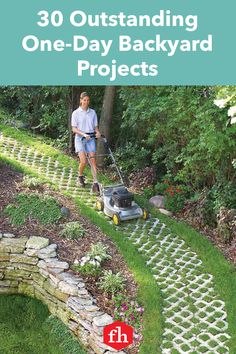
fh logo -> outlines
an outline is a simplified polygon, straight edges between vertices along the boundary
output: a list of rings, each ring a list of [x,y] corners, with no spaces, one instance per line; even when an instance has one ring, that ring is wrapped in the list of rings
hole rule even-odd
[[[104,327],[103,339],[105,344],[117,350],[120,350],[124,348],[133,343],[133,328],[125,323],[120,321],[117,321],[113,323]]]

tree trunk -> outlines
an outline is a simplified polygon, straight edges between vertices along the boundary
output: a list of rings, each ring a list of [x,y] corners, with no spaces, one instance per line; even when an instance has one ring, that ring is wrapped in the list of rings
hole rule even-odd
[[[69,152],[73,153],[74,149],[74,142],[73,135],[71,127],[71,120],[72,112],[79,107],[79,100],[81,88],[77,86],[71,86],[70,88],[68,100],[68,127],[69,135],[68,144]]]
[[[103,100],[103,104],[101,114],[99,125],[99,129],[102,135],[103,134],[107,139],[109,143],[110,140],[110,130],[112,118],[116,89],[116,87],[114,86],[106,86]],[[103,145],[101,141],[98,141],[97,151],[97,155],[101,155],[105,153],[104,145]],[[104,167],[104,157],[102,156],[97,156],[97,162],[100,167]]]

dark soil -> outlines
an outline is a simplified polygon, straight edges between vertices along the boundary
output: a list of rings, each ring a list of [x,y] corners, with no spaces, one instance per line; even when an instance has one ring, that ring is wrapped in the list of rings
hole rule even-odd
[[[63,196],[46,186],[41,186],[35,190],[41,193],[46,192],[59,201],[60,205],[70,209],[70,216],[54,225],[51,224],[46,226],[41,224],[36,220],[27,220],[24,225],[15,227],[11,225],[8,217],[2,213],[2,212],[7,205],[14,202],[14,197],[20,192],[33,192],[27,188],[22,187],[21,183],[23,179],[23,175],[21,173],[14,171],[8,166],[0,162],[0,231],[13,233],[17,236],[39,236],[48,237],[52,243],[58,244],[58,255],[60,259],[66,261],[71,265],[73,264],[75,259],[81,259],[89,249],[92,243],[96,243],[100,241],[108,247],[108,253],[112,256],[111,260],[106,261],[103,267],[105,269],[110,269],[115,273],[120,271],[126,279],[126,296],[131,300],[135,299],[137,291],[137,286],[132,275],[129,270],[122,256],[119,252],[117,248],[108,236],[104,235],[99,228],[91,224],[89,220],[80,215],[78,208],[70,199]],[[110,301],[99,288],[96,282],[99,279],[91,276],[79,275],[84,278],[87,288],[96,299],[99,307],[104,311],[112,315],[114,310]],[[62,239],[59,235],[63,224],[71,221],[79,221],[82,225],[86,232],[84,237],[77,240],[68,240]]]

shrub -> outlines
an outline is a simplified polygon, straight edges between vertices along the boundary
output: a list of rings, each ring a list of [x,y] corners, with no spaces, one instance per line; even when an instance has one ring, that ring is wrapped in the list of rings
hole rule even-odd
[[[115,274],[110,270],[105,270],[103,273],[103,275],[100,280],[100,288],[106,293],[111,294],[114,296],[115,293],[124,289],[124,285],[125,281],[124,277],[122,276],[120,272],[119,272]]]
[[[169,210],[173,212],[177,212],[183,209],[184,205],[186,199],[189,194],[189,188],[184,185],[176,185],[172,184],[169,180],[163,180],[165,181],[156,184],[155,189],[158,193],[164,195],[164,201],[165,207]]]
[[[80,238],[84,236],[85,235],[85,231],[82,225],[78,222],[68,222],[70,223],[66,223],[63,227],[63,229],[60,233],[60,236],[67,239],[71,239],[71,240]]]
[[[147,156],[149,155],[149,151],[146,148],[142,147],[140,148],[139,144],[130,142],[129,142],[125,145],[116,149],[116,156],[117,162],[120,167],[124,172],[129,173],[142,167],[146,165],[147,163]]]
[[[34,219],[38,221],[43,224],[49,224],[57,222],[61,217],[61,213],[59,205],[57,201],[53,197],[46,195],[44,196],[37,193],[28,193],[30,194],[23,193],[19,193],[15,198],[15,204],[10,204],[4,209],[4,213],[9,216],[11,224],[18,226],[23,225],[28,218]]]

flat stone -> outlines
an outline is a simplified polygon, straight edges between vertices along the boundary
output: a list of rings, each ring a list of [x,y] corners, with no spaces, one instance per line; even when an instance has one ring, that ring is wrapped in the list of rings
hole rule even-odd
[[[19,263],[23,263],[27,264],[36,265],[38,262],[38,258],[34,257],[28,257],[27,255],[11,254],[10,257],[10,262]]]
[[[4,236],[2,235],[4,234],[0,233],[0,239]]]
[[[88,297],[89,295],[88,291],[84,288],[80,288],[82,289],[78,289],[78,296],[84,297]]]
[[[30,264],[16,263],[12,263],[12,265],[15,269],[24,270],[28,271],[32,273],[38,273],[39,271],[38,267],[35,265]]]
[[[10,233],[5,233],[4,232],[3,237],[8,238],[15,238],[15,235]]]
[[[159,211],[163,214],[171,217],[172,215],[173,217],[173,213],[165,209],[161,208],[159,208]]]
[[[89,312],[95,312],[99,310],[99,309],[100,308],[95,305],[87,305],[89,306],[85,306],[85,310]]]
[[[106,326],[107,325],[113,323],[113,319],[110,315],[106,314],[104,314],[104,315],[96,317],[93,320],[93,324],[97,326],[98,327]]]
[[[14,288],[18,286],[19,283],[17,281],[13,280],[1,280],[0,283],[0,287],[14,287]]]
[[[70,297],[68,300],[67,304],[69,308],[70,308],[77,313],[78,313],[86,307],[84,306],[89,306],[93,304],[92,300],[88,299],[83,299],[76,297]]]
[[[56,258],[54,259],[45,259],[45,262],[48,268],[54,268],[69,269],[69,264],[66,262],[60,261]]]
[[[43,269],[47,269],[47,264],[44,260],[40,260],[37,265],[38,265],[38,267]]]
[[[10,256],[9,253],[0,253],[0,262],[2,262],[9,261],[10,260]]]
[[[58,276],[60,276],[60,273],[57,277],[57,275],[49,274],[49,276],[52,281],[55,285],[58,285],[61,280],[60,279]]]
[[[27,271],[19,269],[6,269],[5,272],[5,279],[18,279],[23,278],[23,279],[27,278],[25,279],[31,278],[31,273]]]
[[[157,208],[164,208],[164,196],[159,195],[155,195],[157,196],[154,196],[149,199],[149,203],[153,206]]]
[[[30,237],[25,247],[34,249],[39,250],[48,246],[49,244],[49,240],[48,238],[34,236]]]
[[[1,288],[0,286],[0,295],[7,295],[14,294],[18,294],[18,287],[15,288],[11,287],[3,287]]]
[[[27,237],[22,237],[18,238],[3,238],[1,239],[0,248],[0,252],[6,252],[19,253],[23,253],[23,252],[25,249],[26,241],[27,243],[28,239]]]
[[[74,296],[78,294],[78,290],[76,286],[76,285],[65,283],[67,282],[61,281],[58,285],[59,290],[60,290],[65,293],[70,295],[74,295]]]
[[[31,249],[27,248],[24,252],[25,255],[32,257],[37,256],[37,250],[35,249]]]
[[[64,269],[62,268],[48,268],[48,272],[53,275],[55,275],[55,276],[64,272]]]
[[[38,251],[37,253],[38,257],[42,259],[47,258],[55,258],[56,256],[56,252],[55,252],[57,248],[57,245],[55,244],[51,244],[46,247],[39,250]]]
[[[62,273],[60,276],[60,279],[68,283],[69,284],[71,284],[76,285],[80,283],[80,279],[77,278],[73,275],[69,273],[64,273],[66,272]]]

